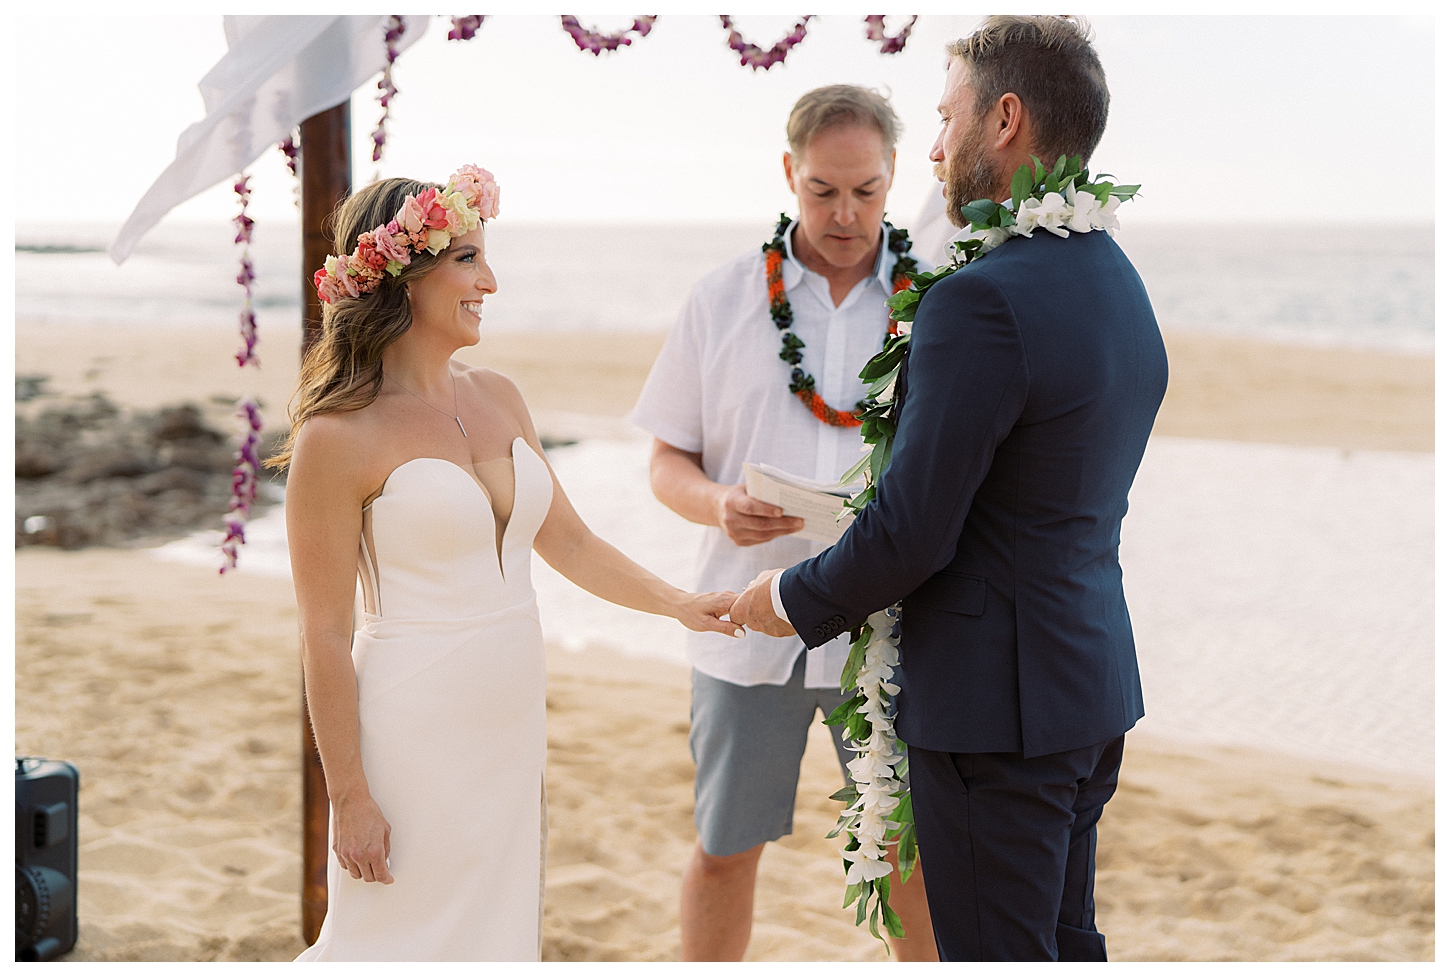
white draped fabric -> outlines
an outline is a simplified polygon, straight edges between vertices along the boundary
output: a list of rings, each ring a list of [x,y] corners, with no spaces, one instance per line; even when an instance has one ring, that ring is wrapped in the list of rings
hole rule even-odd
[[[386,65],[386,16],[225,16],[224,21],[228,52],[199,83],[207,117],[187,128],[179,137],[176,158],[146,192],[107,251],[118,265],[128,257],[138,240],[176,206],[245,168],[310,116],[342,102]],[[423,36],[430,20],[425,16],[404,16],[405,30],[397,45],[401,52]]]
[[[948,262],[946,246],[958,233],[958,229],[949,220],[946,213],[945,184],[936,182],[929,191],[916,220],[910,226],[914,253],[922,258],[925,271]]]

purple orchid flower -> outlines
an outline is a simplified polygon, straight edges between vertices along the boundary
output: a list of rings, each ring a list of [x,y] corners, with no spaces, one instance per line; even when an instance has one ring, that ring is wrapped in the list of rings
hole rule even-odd
[[[643,38],[649,34],[657,15],[643,15],[635,18],[631,26],[613,34],[608,34],[584,28],[576,17],[568,14],[560,17],[562,27],[573,39],[579,49],[598,56],[605,51],[616,51],[620,46],[630,46],[633,40],[627,36],[632,32]]]
[[[245,523],[256,500],[262,464],[257,451],[263,422],[259,407],[252,398],[246,398],[239,404],[237,415],[247,421],[247,429],[238,445],[232,475],[232,495],[227,509],[226,534],[221,546],[224,561],[219,570],[220,574],[237,567],[240,546],[245,545]]]
[[[471,40],[482,25],[486,15],[451,16],[452,28],[446,37],[450,40]]]
[[[257,449],[263,424],[261,413],[255,402],[248,398],[239,405],[238,415],[247,421],[247,430],[238,444],[232,475],[232,496],[228,506],[227,533],[221,545],[223,560],[219,573],[236,568],[240,549],[245,542],[244,525],[256,497],[261,465]],[[249,176],[243,171],[232,188],[239,198],[240,210],[232,222],[239,230],[234,242],[244,245],[236,281],[243,289],[243,301],[239,316],[239,330],[243,345],[235,355],[239,367],[261,364],[255,353],[258,339],[256,320],[252,305],[252,296],[255,273],[248,251],[254,223],[246,212],[250,197]]]
[[[406,25],[401,16],[392,14],[389,18],[384,37],[386,52],[386,62],[378,87],[380,92],[379,103],[383,111],[376,130],[371,134],[374,145],[372,161],[376,163],[382,159],[386,138],[386,125],[390,117],[390,105],[392,98],[398,91],[392,81],[392,67],[399,54],[397,44],[406,31]]]
[[[885,54],[896,54],[901,52],[904,48],[918,17],[914,14],[910,20],[894,37],[886,33],[885,24],[885,15],[867,15],[865,19],[867,39],[881,44],[880,53]]]
[[[768,70],[775,65],[784,62],[789,52],[805,38],[807,24],[815,15],[806,15],[779,41],[768,50],[744,40],[742,35],[736,30],[730,17],[726,15],[720,15],[722,27],[729,32],[727,45],[741,56],[741,65],[749,67],[753,70]]]
[[[294,134],[290,134],[279,143],[277,148],[284,154],[288,171],[294,178],[298,176],[299,154],[299,148]]]

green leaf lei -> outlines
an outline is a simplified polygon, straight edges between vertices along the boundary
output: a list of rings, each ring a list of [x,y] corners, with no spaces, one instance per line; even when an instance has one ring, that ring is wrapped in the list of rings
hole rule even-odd
[[[820,421],[832,426],[853,427],[860,424],[856,413],[866,408],[866,400],[858,401],[853,411],[840,411],[830,407],[816,390],[814,378],[801,368],[805,343],[791,331],[793,326],[793,312],[783,283],[783,268],[786,252],[785,234],[794,220],[782,212],[771,239],[763,244],[770,316],[782,335],[782,347],[778,357],[791,367],[788,389],[802,401]],[[906,231],[898,229],[883,219],[886,246],[895,256],[891,278],[894,292],[909,287],[910,275],[917,271],[917,264],[910,254],[911,242]]]
[[[1066,222],[1052,218],[1042,221],[1043,207],[1049,200],[1057,207],[1069,193],[1074,200],[1083,193],[1095,200],[1101,212],[1110,215],[1118,202],[1135,198],[1140,185],[1115,185],[1106,173],[1090,178],[1079,157],[1060,156],[1050,171],[1034,155],[1031,166],[1023,163],[1011,180],[1011,207],[986,199],[974,200],[960,209],[974,236],[953,243],[949,263],[926,273],[910,273],[910,287],[896,293],[886,302],[891,320],[911,324],[921,301],[930,288],[1014,235],[1029,236],[1037,228],[1065,234]],[[872,450],[841,477],[841,485],[848,485],[865,475],[865,488],[845,503],[844,511],[859,512],[876,496],[876,485],[890,462],[899,409],[895,386],[910,343],[909,325],[865,365],[859,376],[870,385],[860,416],[862,439]],[[854,639],[841,679],[841,690],[859,689],[824,721],[827,725],[844,727],[843,735],[863,751],[874,730],[867,718],[869,691],[879,697],[879,689],[864,690],[857,679],[867,662],[868,647],[876,654],[883,645],[868,622]],[[900,920],[889,907],[890,875],[846,886],[845,905],[857,904],[857,926],[869,918],[872,935],[882,938],[877,928],[878,913],[891,937],[905,936]],[[887,821],[895,826],[886,835],[887,842],[897,844],[900,876],[904,883],[916,868],[917,848],[910,791],[904,784],[890,795],[899,802]],[[862,795],[855,783],[831,796],[849,805],[829,838],[847,830],[846,852],[858,851],[861,842],[848,830],[860,813],[853,810]],[[881,635],[894,647],[899,631],[899,606],[883,612],[887,618],[877,618],[877,625],[892,625]],[[903,756],[893,764],[898,781],[906,777],[905,744],[897,738],[895,752]]]

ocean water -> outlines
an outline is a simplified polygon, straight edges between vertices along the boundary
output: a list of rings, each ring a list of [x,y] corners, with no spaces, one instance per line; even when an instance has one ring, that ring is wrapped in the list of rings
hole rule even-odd
[[[1296,342],[1429,352],[1434,341],[1434,257],[1432,225],[1401,227],[1392,235],[1367,236],[1363,231],[1315,226],[1129,225],[1117,237],[1145,282],[1161,324],[1168,328],[1223,332]],[[768,224],[574,226],[515,224],[502,220],[488,227],[488,256],[501,288],[485,305],[486,328],[525,331],[653,331],[670,327],[693,281],[719,264],[762,243]],[[234,329],[241,290],[235,281],[240,251],[228,226],[168,222],[155,229],[120,268],[103,253],[116,228],[102,225],[16,228],[16,316],[27,321]],[[296,323],[302,292],[298,227],[281,222],[257,225],[251,252],[257,275],[254,303],[262,329]]]
[[[1434,458],[1429,454],[1364,451],[1154,437],[1131,492],[1120,552],[1148,712],[1138,729],[1157,737],[1220,745],[1244,746],[1430,778],[1434,768]],[[649,437],[594,439],[548,451],[550,464],[587,526],[642,565],[678,586],[694,586],[695,558],[704,530],[665,509],[648,488]],[[606,603],[574,586],[535,555],[532,572],[545,638],[572,652],[603,645],[626,655],[685,664],[684,631],[675,621]],[[284,508],[280,504],[249,525],[241,572],[290,577]],[[200,533],[155,549],[157,558],[215,570],[221,533]]]

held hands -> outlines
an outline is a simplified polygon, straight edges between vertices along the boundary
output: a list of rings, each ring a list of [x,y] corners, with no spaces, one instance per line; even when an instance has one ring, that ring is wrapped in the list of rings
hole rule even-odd
[[[716,522],[735,545],[742,547],[756,545],[786,534],[797,532],[805,526],[801,518],[784,516],[781,508],[750,497],[743,484],[723,486],[716,504]]]
[[[783,637],[796,634],[794,627],[776,615],[771,594],[771,582],[777,570],[768,570],[761,573],[739,597],[730,609],[730,620],[746,625],[749,629],[777,637]]]
[[[390,852],[390,826],[375,801],[364,792],[360,797],[343,796],[333,803],[333,849],[341,867],[350,873],[353,878],[369,882],[394,883],[387,862]]]
[[[682,594],[680,603],[676,607],[674,616],[690,630],[699,632],[712,631],[736,637],[744,637],[744,632],[737,623],[724,619],[736,601],[737,595],[732,592],[718,592],[702,594]]]

